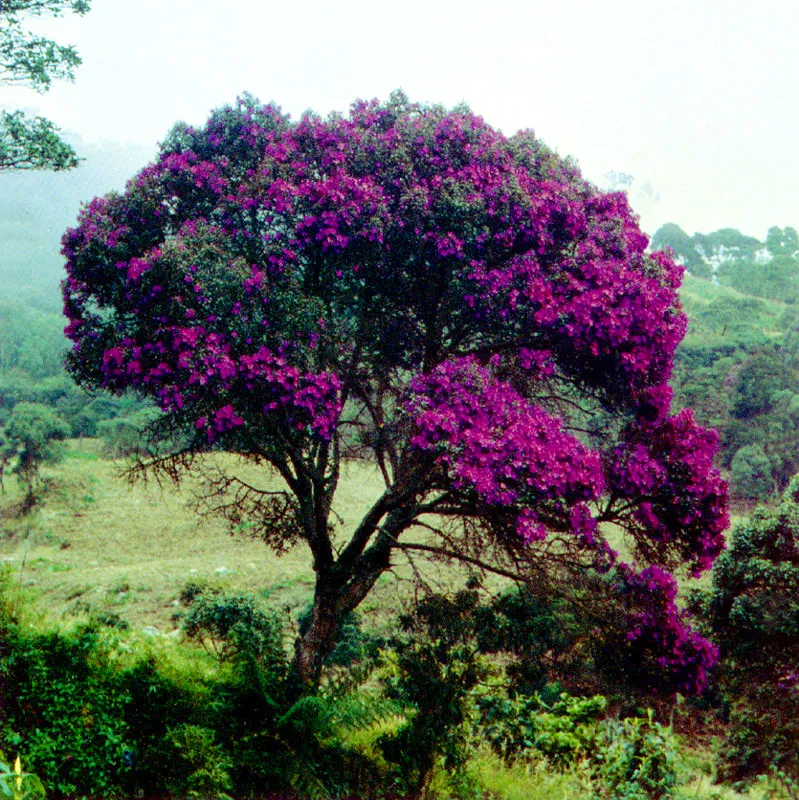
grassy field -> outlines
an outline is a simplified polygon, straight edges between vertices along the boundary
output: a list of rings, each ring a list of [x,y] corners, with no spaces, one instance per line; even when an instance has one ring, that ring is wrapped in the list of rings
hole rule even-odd
[[[43,471],[47,488],[40,503],[28,514],[20,514],[21,492],[14,479],[7,479],[6,494],[0,497],[0,561],[12,569],[14,586],[25,595],[25,606],[41,619],[58,623],[90,610],[117,614],[135,631],[151,625],[166,635],[177,630],[180,593],[188,583],[206,584],[231,591],[250,591],[266,597],[270,605],[295,617],[313,598],[313,574],[308,550],[301,545],[278,557],[261,542],[243,535],[231,536],[220,519],[201,519],[191,506],[194,488],[189,480],[179,487],[138,482],[130,484],[123,474],[124,464],[101,458],[99,443],[92,440],[71,441],[64,461]],[[383,489],[379,473],[365,465],[346,465],[335,508],[343,534],[352,527]],[[365,618],[376,617],[386,621],[388,609],[396,610],[409,595],[403,578],[411,578],[409,566],[402,564],[385,576],[360,609]],[[425,568],[428,581],[448,585],[460,576],[455,571],[428,564]]]
[[[726,286],[722,286],[686,275],[680,291],[680,298],[690,321],[683,346],[690,348],[765,344],[771,342],[779,342],[791,326],[794,313],[793,307],[779,302],[747,295]]]
[[[191,582],[233,591],[247,591],[262,595],[277,610],[285,610],[293,618],[312,601],[314,578],[308,549],[300,545],[278,556],[263,543],[242,534],[232,536],[220,519],[200,518],[192,506],[195,486],[189,480],[179,486],[127,481],[123,462],[104,459],[98,440],[71,441],[64,461],[43,471],[47,488],[40,503],[28,514],[20,514],[21,492],[14,479],[6,479],[6,493],[0,497],[0,562],[11,569],[17,589],[25,595],[25,605],[38,617],[56,624],[84,611],[114,612],[135,631],[150,625],[167,634],[177,630],[180,592]],[[343,536],[352,528],[384,488],[379,473],[363,463],[345,465],[334,508]],[[411,568],[400,562],[381,581],[359,610],[369,623],[386,624],[410,596]],[[422,562],[415,564],[429,583],[444,588],[462,584],[466,573],[450,564]],[[710,577],[707,573],[697,581],[685,579],[687,586],[707,583]],[[626,547],[620,538],[612,543],[624,554]]]

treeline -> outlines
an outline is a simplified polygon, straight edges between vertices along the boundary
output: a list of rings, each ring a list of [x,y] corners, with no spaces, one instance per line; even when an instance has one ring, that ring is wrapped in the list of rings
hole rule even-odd
[[[657,250],[671,248],[678,259],[694,277],[713,281],[746,294],[793,304],[799,299],[799,233],[792,227],[770,227],[764,242],[731,228],[725,228],[709,234],[698,233],[691,237],[675,223],[668,223],[660,228],[652,237],[652,248]]]
[[[676,404],[693,408],[701,422],[716,428],[720,435],[719,464],[729,472],[733,496],[743,501],[764,501],[776,499],[799,468],[799,344],[799,235],[794,228],[771,227],[764,242],[731,229],[690,236],[671,222],[657,231],[652,240],[653,249],[671,248],[688,271],[681,296],[690,321],[688,333],[676,356],[674,381]]]
[[[63,362],[68,343],[63,334],[63,316],[54,307],[50,295],[42,292],[15,299],[0,298],[0,431],[7,428],[16,410],[31,405],[45,407],[56,415],[57,422],[63,423],[68,436],[75,438],[100,436],[106,440],[106,448],[110,455],[123,454],[136,446],[141,430],[152,415],[147,404],[133,397],[116,397],[106,393],[95,395],[82,390],[64,371]],[[9,437],[5,436],[7,446]]]

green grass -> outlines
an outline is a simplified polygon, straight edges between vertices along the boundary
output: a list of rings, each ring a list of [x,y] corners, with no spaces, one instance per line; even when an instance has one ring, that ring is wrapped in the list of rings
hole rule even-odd
[[[120,466],[92,455],[93,443],[73,442],[65,461],[46,472],[50,485],[38,506],[26,516],[18,516],[19,489],[10,485],[0,504],[0,559],[10,564],[20,584],[30,589],[34,610],[55,621],[71,614],[77,599],[100,610],[111,606],[134,628],[152,624],[165,633],[175,628],[174,616],[180,593],[188,581],[203,582],[236,590],[259,591],[267,587],[281,585],[271,598],[277,604],[295,607],[308,601],[313,583],[308,555],[300,547],[278,559],[263,544],[243,537],[230,537],[220,522],[200,520],[188,505],[189,497],[187,490],[141,484],[129,485],[120,474]],[[129,587],[123,592],[118,591],[121,584]]]
[[[279,557],[262,542],[243,535],[231,536],[221,519],[199,517],[191,505],[194,484],[190,479],[179,487],[138,482],[131,485],[123,476],[123,464],[100,458],[98,441],[90,440],[71,441],[64,461],[45,470],[45,490],[39,504],[28,514],[20,514],[21,491],[12,478],[7,481],[7,494],[0,496],[0,564],[10,564],[18,586],[28,591],[32,613],[56,623],[80,612],[114,610],[134,631],[150,625],[167,634],[179,626],[180,592],[190,582],[236,591],[247,591],[262,595],[275,610],[286,611],[293,617],[312,600],[314,580],[309,551],[301,544]],[[463,585],[464,569],[443,562],[418,559],[412,567],[398,554],[396,566],[382,577],[358,610],[368,623],[381,627],[391,623],[397,611],[412,597],[412,579],[417,571],[433,586],[442,589]],[[343,540],[385,488],[378,471],[363,463],[351,463],[344,466],[334,508],[339,540]],[[274,478],[257,474],[249,467],[248,478],[277,485]],[[628,552],[621,534],[610,532],[613,546]],[[506,582],[498,579],[487,583],[495,590]],[[698,585],[696,581],[685,579],[684,586]],[[707,573],[699,581],[703,585],[709,580]]]
[[[65,460],[44,470],[45,489],[37,506],[27,514],[20,514],[21,491],[13,479],[7,481],[7,493],[0,497],[0,563],[10,564],[17,585],[27,592],[32,613],[55,624],[91,609],[100,612],[113,609],[134,631],[150,625],[167,634],[179,626],[180,592],[190,582],[236,591],[261,593],[275,610],[286,611],[293,617],[312,600],[314,582],[310,554],[302,543],[279,557],[262,542],[243,535],[231,536],[221,519],[199,517],[191,505],[194,482],[188,479],[179,487],[138,482],[131,485],[122,474],[123,464],[100,458],[98,443],[92,440],[70,441]],[[344,466],[334,508],[339,533],[342,540],[384,489],[379,472],[364,464],[355,463]],[[407,588],[413,573],[409,566],[401,561],[361,606],[360,612],[386,624],[410,594]],[[433,585],[448,585],[464,576],[436,562],[415,565]],[[248,477],[275,482],[275,478],[254,474],[251,468]]]
[[[725,345],[736,346],[747,346],[780,341],[790,326],[794,307],[774,301],[743,294],[729,287],[716,285],[706,280],[697,279],[686,274],[680,294],[684,309],[690,319],[687,334],[682,346],[689,348],[712,348]]]

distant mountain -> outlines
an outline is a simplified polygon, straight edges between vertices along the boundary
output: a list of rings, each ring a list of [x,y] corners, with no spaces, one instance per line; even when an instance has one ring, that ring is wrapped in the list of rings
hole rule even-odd
[[[0,174],[0,297],[22,297],[48,303],[58,304],[58,288],[63,266],[60,251],[60,239],[67,227],[74,225],[81,205],[96,196],[124,188],[125,182],[155,156],[155,148],[116,143],[90,144],[73,135],[69,139],[76,151],[85,159],[77,169],[60,173],[19,171]]]

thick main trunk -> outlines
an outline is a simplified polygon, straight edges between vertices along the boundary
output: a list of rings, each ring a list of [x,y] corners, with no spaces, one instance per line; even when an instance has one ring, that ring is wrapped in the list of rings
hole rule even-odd
[[[325,527],[323,536],[308,538],[314,555],[314,568],[316,572],[316,585],[310,623],[304,633],[297,641],[293,665],[294,672],[301,685],[307,689],[318,686],[324,664],[336,645],[338,632],[347,614],[355,609],[373,588],[377,580],[390,567],[390,554],[400,535],[414,519],[415,507],[390,490],[380,498],[364,518],[348,544],[334,562],[332,546]]]
[[[304,634],[297,640],[293,666],[296,676],[305,688],[315,688],[319,683],[322,669],[327,658],[332,652],[335,646],[338,630],[343,620],[343,615],[336,614],[336,599],[333,593],[320,592],[317,584],[310,622]]]
[[[388,536],[373,546],[358,562],[347,579],[317,574],[317,581],[310,623],[304,634],[297,641],[293,665],[296,676],[304,687],[317,687],[324,663],[335,647],[339,630],[347,614],[355,609],[373,588],[376,582],[389,566],[391,549]]]

